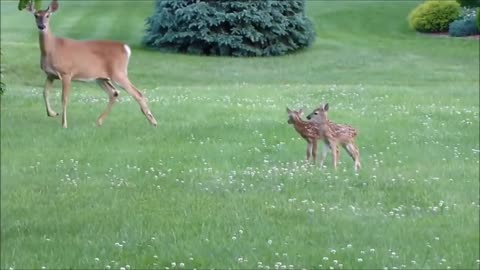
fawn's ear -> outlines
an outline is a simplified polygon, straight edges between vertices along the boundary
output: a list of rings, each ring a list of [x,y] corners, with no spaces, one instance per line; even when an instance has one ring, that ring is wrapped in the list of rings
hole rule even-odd
[[[287,107],[286,106],[286,111],[287,113],[291,113],[291,110]]]
[[[53,13],[57,10],[59,6],[58,1],[59,0],[52,0],[52,1],[47,9],[48,12]]]
[[[323,109],[324,111],[328,111],[329,107],[329,104],[327,103],[323,106]]]

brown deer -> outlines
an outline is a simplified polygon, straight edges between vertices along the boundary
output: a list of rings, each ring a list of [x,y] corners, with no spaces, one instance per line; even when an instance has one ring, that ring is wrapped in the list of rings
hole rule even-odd
[[[119,85],[129,93],[139,103],[141,110],[148,120],[154,126],[158,125],[148,106],[145,98],[141,92],[130,82],[127,75],[128,71],[127,69],[131,51],[129,46],[120,42],[103,40],[79,41],[65,38],[55,37],[52,33],[49,26],[50,16],[57,10],[59,5],[57,0],[52,0],[49,6],[46,10],[42,10],[36,11],[31,0],[27,7],[27,11],[31,12],[35,17],[37,27],[39,31],[39,40],[41,56],[41,68],[46,74],[46,81],[43,94],[48,116],[53,117],[59,115],[51,109],[49,101],[49,94],[53,81],[57,79],[62,81],[62,127],[67,128],[67,105],[69,92],[72,81],[96,81],[100,86],[109,96],[109,101],[105,111],[97,118],[97,124],[100,126],[108,115],[119,94],[113,83]]]
[[[295,129],[301,136],[303,138],[307,141],[307,145],[306,156],[307,161],[310,161],[311,157],[313,158],[313,162],[315,163],[317,156],[317,143],[320,138],[321,140],[321,133],[319,128],[314,123],[302,120],[301,117],[303,114],[303,110],[301,109],[297,111],[286,108],[288,115],[288,124],[293,125]],[[338,156],[338,147],[336,150]],[[321,162],[321,167],[323,164]]]
[[[355,143],[355,139],[358,133],[356,129],[348,125],[334,123],[329,120],[327,113],[329,109],[329,104],[327,103],[322,105],[307,116],[307,119],[318,128],[326,146],[331,149],[336,149],[340,145],[346,150],[354,162],[354,167],[355,171],[361,168],[360,159],[360,154],[358,148]],[[336,169],[339,156],[337,151],[332,151],[334,169]],[[321,158],[321,164],[323,164],[327,153],[324,147]]]

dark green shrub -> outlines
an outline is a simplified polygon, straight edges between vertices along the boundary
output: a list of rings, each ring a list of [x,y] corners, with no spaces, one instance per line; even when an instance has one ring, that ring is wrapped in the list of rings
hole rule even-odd
[[[408,18],[410,26],[417,31],[422,32],[445,32],[448,30],[449,24],[459,17],[460,11],[460,6],[457,2],[453,1],[430,1],[430,0],[423,3],[418,6],[409,14]]]
[[[315,34],[312,22],[305,16],[305,0],[274,1],[266,0],[259,1],[253,0],[232,1],[228,0],[156,0],[154,14],[145,20],[147,27],[143,42],[146,46],[175,52],[211,55],[252,56],[268,56],[281,55],[307,47],[314,41]]]
[[[5,90],[5,84],[2,82],[0,82],[0,96],[3,95],[3,94]]]
[[[477,9],[477,28],[480,32],[480,7],[478,8]]]
[[[479,33],[476,23],[477,23],[477,18],[475,17],[469,17],[471,18],[464,19],[460,19],[453,22],[449,25],[449,34],[450,36],[461,37],[475,35]]]
[[[480,7],[480,0],[455,0],[463,7]]]

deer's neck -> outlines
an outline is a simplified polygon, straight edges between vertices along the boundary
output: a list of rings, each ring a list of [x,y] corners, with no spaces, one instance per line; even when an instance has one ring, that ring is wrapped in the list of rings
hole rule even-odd
[[[39,34],[39,40],[40,48],[42,56],[46,56],[50,54],[54,49],[55,43],[55,38],[49,29],[48,27],[45,31],[40,31]]]
[[[301,119],[297,118],[293,118],[293,124],[296,130],[302,130],[306,128],[309,124],[309,122],[307,122]]]

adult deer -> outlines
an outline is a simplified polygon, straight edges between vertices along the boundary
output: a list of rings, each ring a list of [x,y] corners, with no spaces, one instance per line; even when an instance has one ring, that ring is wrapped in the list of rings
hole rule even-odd
[[[98,117],[97,122],[99,126],[103,124],[118,96],[118,92],[115,87],[114,83],[119,85],[129,93],[139,103],[141,110],[148,120],[154,126],[158,125],[148,106],[145,98],[141,92],[131,83],[127,76],[128,70],[128,64],[131,53],[129,46],[120,42],[104,40],[81,41],[64,38],[56,37],[52,34],[49,25],[50,16],[58,9],[59,5],[57,0],[52,0],[49,6],[46,10],[42,10],[36,11],[31,2],[27,5],[27,10],[35,16],[36,24],[39,31],[39,38],[41,57],[41,69],[45,72],[47,77],[43,94],[48,116],[53,117],[59,115],[51,109],[49,101],[49,94],[53,81],[57,79],[62,81],[62,127],[67,128],[67,111],[68,95],[72,81],[96,81],[109,96],[109,101],[107,106],[103,113]]]

